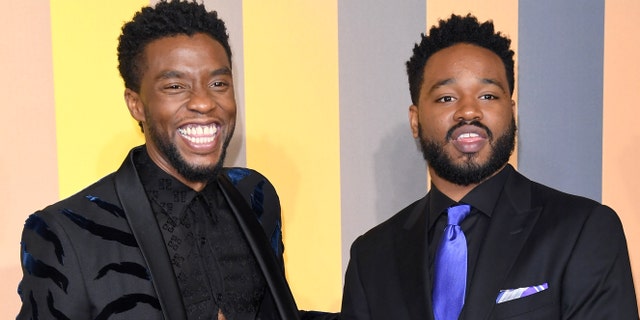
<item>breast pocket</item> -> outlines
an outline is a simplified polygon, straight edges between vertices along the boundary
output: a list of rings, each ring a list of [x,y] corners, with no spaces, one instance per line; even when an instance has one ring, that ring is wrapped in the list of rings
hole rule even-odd
[[[503,319],[516,320],[520,319],[535,320],[537,319],[544,320],[560,319],[560,306],[554,301],[552,288],[521,298],[497,304],[494,308],[492,319]]]

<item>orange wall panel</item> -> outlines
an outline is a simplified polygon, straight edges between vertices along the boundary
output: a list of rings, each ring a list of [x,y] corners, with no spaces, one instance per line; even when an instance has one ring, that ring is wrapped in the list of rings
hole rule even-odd
[[[56,155],[55,122],[51,53],[49,1],[33,1],[10,0],[3,2],[3,8],[0,12],[0,42],[3,46],[0,52],[0,65],[4,75],[0,79],[0,85],[3,89],[3,100],[1,105],[4,122],[0,128],[0,144],[3,148],[0,158],[0,203],[4,204],[0,220],[1,231],[0,236],[0,272],[5,283],[0,288],[0,314],[4,318],[8,319],[16,315],[19,307],[19,300],[16,289],[21,276],[19,260],[20,234],[27,215],[47,204],[57,200],[58,194],[57,160]]]
[[[636,201],[640,195],[640,171],[637,167],[637,160],[640,156],[640,130],[635,113],[638,106],[635,102],[640,84],[640,36],[638,24],[640,20],[640,1],[605,1],[605,33],[603,111],[603,144],[602,201],[617,211],[623,223],[628,243],[636,290],[636,296],[640,298],[640,215]]]

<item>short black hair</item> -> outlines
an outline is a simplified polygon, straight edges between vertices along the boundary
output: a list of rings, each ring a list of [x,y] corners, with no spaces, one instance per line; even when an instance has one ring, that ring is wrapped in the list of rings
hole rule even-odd
[[[514,90],[514,51],[510,49],[511,40],[501,33],[494,30],[494,26],[491,20],[481,23],[478,22],[477,18],[469,14],[463,17],[459,15],[452,14],[448,20],[440,20],[438,26],[433,26],[429,31],[429,35],[421,34],[421,43],[414,45],[413,54],[406,64],[412,103],[417,106],[419,98],[420,91],[424,78],[424,68],[428,59],[435,53],[441,50],[459,43],[466,43],[476,45],[490,50],[500,57],[505,67],[506,74],[511,96]]]
[[[194,1],[164,0],[151,7],[144,7],[134,15],[132,20],[123,25],[117,50],[119,63],[118,68],[126,88],[139,92],[142,74],[144,67],[142,58],[145,47],[151,42],[158,39],[179,35],[186,35],[191,36],[197,33],[205,33],[221,44],[225,50],[231,65],[231,51],[228,41],[228,35],[224,22],[220,19],[215,11],[208,12],[203,5]]]

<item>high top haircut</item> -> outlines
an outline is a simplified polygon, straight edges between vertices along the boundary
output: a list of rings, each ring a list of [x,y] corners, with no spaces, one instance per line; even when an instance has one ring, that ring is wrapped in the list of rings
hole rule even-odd
[[[429,31],[429,35],[421,34],[421,43],[414,45],[413,54],[406,64],[412,103],[417,106],[420,94],[420,90],[424,79],[424,68],[428,59],[435,53],[441,50],[459,43],[466,43],[476,45],[490,50],[500,57],[505,67],[510,93],[512,96],[514,89],[514,53],[510,48],[511,40],[499,32],[495,32],[493,22],[490,20],[480,24],[476,18],[470,14],[464,17],[452,14],[448,20],[440,20],[438,26],[433,26]]]
[[[221,44],[225,50],[231,66],[231,51],[228,41],[228,34],[224,22],[220,19],[215,11],[208,12],[202,4],[189,1],[172,0],[159,2],[153,7],[145,7],[135,14],[132,20],[122,27],[122,33],[119,38],[119,44],[117,50],[119,64],[118,68],[126,88],[139,92],[141,78],[145,69],[143,51],[150,42],[162,38],[180,35],[192,36],[197,33],[203,33],[210,36]]]

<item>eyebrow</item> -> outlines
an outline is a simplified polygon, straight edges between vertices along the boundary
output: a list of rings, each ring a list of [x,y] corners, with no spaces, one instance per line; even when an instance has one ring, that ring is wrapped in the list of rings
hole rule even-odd
[[[211,76],[226,75],[230,75],[232,74],[231,69],[225,66],[225,67],[220,68],[215,70],[211,72]]]
[[[178,71],[174,70],[169,70],[161,73],[157,76],[157,79],[163,79],[182,78],[183,76],[183,72]]]
[[[448,78],[437,82],[430,88],[429,92],[432,92],[440,87],[455,83],[456,82],[455,78]],[[480,81],[485,84],[490,84],[494,85],[498,87],[504,92],[506,92],[505,88],[501,82],[495,79],[489,78],[481,78]]]
[[[183,78],[184,74],[185,73],[177,70],[168,70],[166,71],[161,73],[157,78],[158,79],[166,79],[179,78]],[[214,70],[210,73],[210,76],[228,75],[232,75],[231,69],[225,66],[221,68]]]
[[[488,78],[485,78],[481,79],[482,82],[488,84],[492,84],[498,87],[504,92],[506,93],[507,92],[505,89],[505,88],[501,82],[495,79]]]
[[[432,92],[437,89],[443,86],[450,84],[455,83],[455,82],[454,78],[448,78],[437,82],[433,85],[431,87],[428,92]]]

